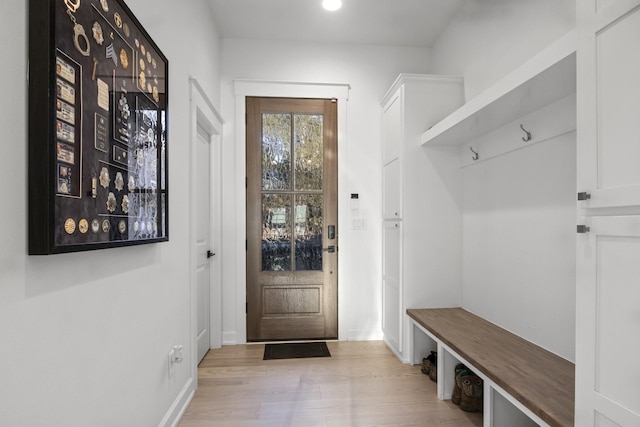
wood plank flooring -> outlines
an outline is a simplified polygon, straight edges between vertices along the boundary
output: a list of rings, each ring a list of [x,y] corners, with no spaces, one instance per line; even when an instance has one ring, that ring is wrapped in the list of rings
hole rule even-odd
[[[446,426],[453,427],[482,426],[482,414],[464,412],[449,401],[439,401],[436,395],[436,384],[420,372],[420,366],[403,365],[381,341],[363,342],[327,342],[332,357],[262,361],[264,345],[260,344],[223,347],[209,352],[199,367],[199,387],[190,406],[179,423],[179,427],[239,426],[246,427],[262,426],[274,427],[421,426]]]

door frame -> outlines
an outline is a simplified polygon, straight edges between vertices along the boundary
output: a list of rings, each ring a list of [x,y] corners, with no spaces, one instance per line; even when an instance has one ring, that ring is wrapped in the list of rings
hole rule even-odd
[[[190,157],[189,194],[190,221],[189,230],[189,252],[190,328],[190,371],[197,388],[197,310],[197,278],[195,272],[197,263],[196,242],[196,196],[195,192],[196,174],[196,161],[198,138],[198,127],[205,129],[210,136],[211,150],[211,181],[210,186],[212,194],[210,212],[211,223],[210,228],[211,235],[216,236],[216,247],[210,249],[217,254],[211,261],[210,276],[210,348],[220,348],[222,344],[222,298],[221,259],[223,255],[220,247],[222,240],[221,217],[222,213],[221,208],[222,199],[221,192],[221,154],[222,134],[224,122],[221,116],[195,77],[190,77],[190,124],[189,153]]]
[[[348,221],[348,189],[346,180],[339,177],[347,175],[347,104],[350,88],[348,84],[262,81],[256,80],[234,80],[233,85],[235,101],[235,180],[236,204],[235,208],[236,218],[235,255],[237,260],[236,269],[236,328],[235,344],[243,344],[247,343],[246,300],[246,285],[247,281],[246,268],[247,259],[245,246],[246,236],[246,200],[245,196],[246,160],[246,97],[270,97],[336,99],[338,104],[338,140],[338,229]],[[347,336],[346,323],[348,302],[346,298],[342,269],[338,268],[338,340],[344,340]],[[342,264],[344,252],[338,251],[338,266]],[[338,236],[338,248],[340,245],[340,237]]]

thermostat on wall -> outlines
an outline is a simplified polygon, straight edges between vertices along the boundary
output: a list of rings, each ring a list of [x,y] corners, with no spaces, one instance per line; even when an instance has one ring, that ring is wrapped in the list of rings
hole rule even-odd
[[[357,193],[351,193],[351,209],[354,210],[358,210],[359,208],[359,194]]]

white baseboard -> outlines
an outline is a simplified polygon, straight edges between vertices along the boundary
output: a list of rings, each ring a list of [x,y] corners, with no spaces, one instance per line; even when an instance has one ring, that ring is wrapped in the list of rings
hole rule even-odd
[[[223,332],[222,337],[222,345],[236,345],[238,344],[237,339],[237,334],[234,332]]]
[[[383,335],[381,330],[377,329],[349,329],[347,333],[347,341],[375,341],[383,339]]]
[[[383,335],[381,330],[377,329],[351,329],[347,331],[347,341],[375,341],[383,339]],[[236,345],[240,344],[237,340],[237,334],[234,332],[223,332],[222,337],[223,341],[222,342],[223,345]]]
[[[407,359],[402,356],[402,354],[397,351],[394,347],[388,340],[385,336],[383,340],[386,345],[393,354],[404,364],[408,364],[409,362]]]
[[[195,382],[193,378],[189,378],[185,385],[174,401],[173,403],[159,424],[159,427],[176,427],[181,419],[194,396],[195,392]]]

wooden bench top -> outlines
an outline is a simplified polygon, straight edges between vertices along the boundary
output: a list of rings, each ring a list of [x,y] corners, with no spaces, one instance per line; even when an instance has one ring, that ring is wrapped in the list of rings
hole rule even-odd
[[[419,324],[481,372],[551,426],[569,427],[574,425],[575,377],[575,368],[574,364],[520,337],[461,308],[445,308],[443,309],[408,309],[407,314]]]

